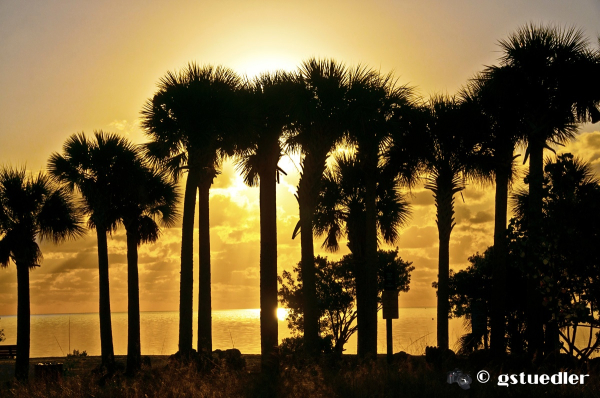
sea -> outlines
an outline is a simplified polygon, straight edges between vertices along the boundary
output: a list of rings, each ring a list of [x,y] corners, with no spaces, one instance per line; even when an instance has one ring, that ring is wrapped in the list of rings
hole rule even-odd
[[[60,357],[77,350],[93,356],[100,355],[99,315],[95,313],[83,314],[52,314],[31,316],[31,357]],[[216,310],[212,312],[213,349],[222,349],[237,348],[244,354],[260,354],[260,309],[238,309],[236,310]],[[399,318],[392,321],[393,348],[395,352],[404,351],[413,355],[423,355],[427,346],[436,345],[436,308],[399,308]],[[141,312],[141,355],[169,355],[178,351],[178,331],[179,317],[178,312]],[[112,324],[114,351],[116,355],[126,355],[127,347],[127,313],[112,313]],[[1,344],[16,344],[16,316],[0,316],[0,329],[4,330],[5,340]],[[455,348],[457,339],[466,332],[462,319],[451,319],[449,325],[450,347]],[[386,326],[380,311],[378,318],[378,352],[386,353]],[[279,340],[292,336],[285,320],[285,309],[279,309]],[[356,354],[356,333],[345,346],[346,354]],[[194,330],[194,343],[198,339]],[[197,319],[193,319],[196,330]]]

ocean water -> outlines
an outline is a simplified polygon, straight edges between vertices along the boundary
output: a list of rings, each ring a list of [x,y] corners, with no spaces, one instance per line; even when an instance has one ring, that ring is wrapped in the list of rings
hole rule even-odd
[[[99,317],[97,313],[80,314],[31,315],[31,357],[63,356],[74,350],[85,351],[90,355],[100,355]],[[237,348],[244,354],[260,354],[260,309],[240,309],[238,310],[215,310],[212,315],[213,349]],[[436,308],[400,308],[399,319],[392,320],[394,352],[403,351],[417,355],[423,354],[426,346],[436,344]],[[143,355],[169,355],[178,351],[178,312],[141,312],[141,343]],[[125,355],[127,348],[127,313],[112,313],[112,319],[114,351],[116,355]],[[1,344],[16,344],[16,316],[0,316],[0,329],[4,329],[6,340]],[[462,319],[452,319],[449,326],[451,346],[464,332]],[[378,324],[378,350],[381,354],[386,352],[385,320],[381,319],[380,312]],[[279,320],[279,339],[291,336],[286,320]],[[356,333],[345,346],[347,353],[356,353]],[[194,343],[198,339],[194,330]],[[195,329],[198,322],[194,319]]]

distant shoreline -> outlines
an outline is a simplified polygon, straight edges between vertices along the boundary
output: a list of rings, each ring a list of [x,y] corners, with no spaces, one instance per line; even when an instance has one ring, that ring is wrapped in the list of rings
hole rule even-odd
[[[80,313],[49,313],[31,314],[31,316],[51,316],[55,315],[59,316],[70,315],[83,315],[98,314],[98,312],[82,312]],[[259,311],[259,308],[229,308],[227,309],[213,309],[213,312],[236,311],[254,310]],[[399,307],[399,309],[418,309],[422,310],[431,309],[435,309],[436,307],[433,306],[429,307]],[[174,310],[172,311],[139,311],[142,313],[176,313],[180,310]],[[0,314],[0,319],[4,317],[16,317],[16,314]],[[128,311],[113,311],[112,314],[126,314]],[[197,310],[194,311],[196,314]]]

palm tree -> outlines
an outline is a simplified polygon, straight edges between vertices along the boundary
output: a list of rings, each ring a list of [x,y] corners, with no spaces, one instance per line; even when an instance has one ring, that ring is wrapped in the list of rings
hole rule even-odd
[[[130,170],[136,156],[134,148],[127,140],[114,134],[100,132],[94,132],[94,140],[88,140],[83,133],[75,134],[68,138],[63,147],[63,154],[53,153],[48,162],[49,173],[58,181],[63,182],[70,192],[77,191],[82,195],[84,211],[88,216],[88,227],[96,229],[98,245],[99,288],[99,309],[102,364],[109,370],[114,369],[114,363],[109,287],[109,272],[107,234],[116,230],[120,216],[118,212],[120,196],[124,189],[119,185]]]
[[[35,176],[27,176],[25,169],[15,169],[4,167],[0,169],[0,266],[7,267],[12,260],[17,268],[18,307],[17,312],[17,355],[15,367],[15,375],[20,381],[28,378],[30,347],[30,309],[29,270],[38,266],[42,259],[42,254],[37,241],[48,240],[57,243],[78,237],[83,233],[80,214],[75,205],[72,197],[66,188],[59,188],[45,175],[41,173]]]
[[[233,153],[234,144],[232,132],[239,130],[239,116],[236,93],[241,83],[239,77],[230,69],[219,66],[215,67],[209,65],[201,67],[193,62],[178,73],[169,71],[159,82],[156,94],[146,102],[142,111],[142,124],[146,133],[153,141],[146,146],[148,155],[168,170],[175,181],[187,170],[182,227],[182,248],[181,261],[179,351],[186,357],[192,350],[193,266],[193,225],[197,190],[199,190],[199,262],[198,351],[212,352],[211,320],[209,190],[215,177],[219,174],[223,158]]]
[[[529,229],[532,239],[528,253],[529,263],[534,265],[540,246],[542,211],[543,159],[543,150],[553,143],[561,144],[573,138],[577,130],[577,123],[588,121],[597,122],[600,118],[600,98],[595,86],[589,83],[596,81],[600,62],[597,53],[591,52],[582,32],[573,28],[563,29],[558,27],[529,24],[521,28],[504,40],[499,42],[504,53],[500,61],[502,67],[510,68],[517,83],[514,87],[514,94],[525,107],[521,110],[528,125],[526,159],[529,158]],[[539,352],[544,339],[543,320],[539,295],[535,293],[535,280],[531,278],[528,288],[528,328],[527,332],[530,353]]]
[[[365,188],[364,195],[365,229],[364,256],[355,257],[357,283],[356,287],[358,320],[358,354],[362,357],[369,355],[375,356],[377,352],[377,268],[373,265],[377,264],[377,196],[378,184],[390,181],[387,177],[385,182],[373,177],[379,175],[378,167],[383,149],[390,139],[394,123],[389,122],[411,104],[412,90],[405,86],[397,86],[392,74],[383,76],[376,72],[367,68],[359,66],[349,72],[347,97],[348,107],[348,126],[347,143],[353,147],[361,171],[366,176],[362,179]]]
[[[483,137],[483,146],[490,156],[490,168],[495,178],[495,216],[493,253],[494,261],[492,284],[493,292],[491,302],[491,349],[498,354],[505,353],[506,343],[505,339],[506,311],[506,277],[508,248],[507,247],[507,215],[509,187],[514,177],[514,150],[516,145],[524,140],[525,127],[521,111],[523,107],[519,102],[519,98],[512,95],[511,88],[515,81],[510,69],[505,67],[490,67],[469,81],[468,85],[461,92],[462,100],[480,111],[481,117],[476,119]]]
[[[174,225],[177,215],[176,207],[178,200],[175,184],[165,174],[147,166],[137,158],[129,173],[124,176],[127,189],[122,192],[122,205],[119,210],[122,216],[122,222],[126,230],[128,274],[128,338],[127,361],[127,373],[134,374],[141,366],[140,320],[138,261],[138,247],[143,243],[151,243],[157,240],[161,231],[155,220],[159,216],[164,226],[169,227]]]
[[[303,294],[305,302],[304,341],[307,351],[314,355],[318,352],[319,313],[317,304],[313,236],[313,219],[326,162],[330,153],[342,139],[346,129],[345,120],[347,105],[345,98],[347,90],[347,72],[345,66],[333,60],[320,60],[313,58],[304,62],[300,67],[294,98],[295,104],[293,127],[296,133],[286,142],[290,150],[301,152],[301,170],[297,194],[300,219],[292,237],[300,231],[301,245],[301,264],[303,280]]]
[[[427,180],[425,187],[433,192],[437,212],[436,216],[439,236],[439,265],[437,298],[438,302],[437,315],[437,337],[438,347],[445,349],[449,348],[448,333],[449,301],[449,248],[451,232],[455,225],[454,218],[454,195],[462,191],[465,187],[464,182],[466,177],[484,177],[478,170],[481,160],[476,158],[476,150],[480,148],[476,131],[470,124],[473,119],[474,114],[454,97],[442,96],[433,96],[424,110],[428,120],[425,131],[425,138],[421,152],[424,170],[427,175]]]
[[[366,233],[368,220],[366,209],[367,187],[366,180],[373,179],[378,182],[376,189],[376,232],[379,232],[375,242],[379,242],[379,236],[387,243],[395,242],[399,234],[399,228],[407,223],[410,212],[409,205],[397,189],[398,180],[382,178],[383,170],[379,168],[375,170],[375,174],[366,175],[357,153],[353,156],[344,154],[336,156],[332,166],[326,171],[314,221],[315,234],[319,236],[326,235],[322,246],[331,251],[337,251],[339,247],[339,239],[345,235],[348,241],[348,247],[352,253],[353,272],[356,283],[357,323],[359,336],[358,343],[359,355],[364,357],[373,353],[365,348],[365,340],[370,339],[369,328],[365,327],[371,319],[364,316],[365,301],[369,300],[368,294],[373,294],[366,290],[365,275],[371,268],[375,269],[375,287],[374,298],[376,323],[378,289],[377,280],[378,267],[367,261],[367,238]]]
[[[247,130],[239,139],[237,167],[241,172],[247,185],[252,186],[260,185],[260,231],[261,235],[260,254],[261,359],[263,370],[270,370],[277,366],[272,362],[276,357],[278,343],[277,292],[277,241],[276,186],[280,173],[285,173],[278,165],[282,152],[282,137],[289,122],[290,105],[286,100],[291,94],[292,77],[284,72],[277,72],[270,74],[262,74],[246,85],[244,106],[248,112]]]

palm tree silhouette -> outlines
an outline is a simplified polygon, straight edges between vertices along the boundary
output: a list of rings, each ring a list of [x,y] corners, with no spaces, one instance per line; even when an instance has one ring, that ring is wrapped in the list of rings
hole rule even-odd
[[[394,243],[399,235],[399,228],[407,223],[410,213],[410,207],[398,190],[398,180],[391,178],[382,178],[384,174],[383,169],[377,168],[374,174],[367,175],[356,155],[341,154],[336,157],[331,167],[326,171],[314,219],[315,235],[325,236],[323,247],[330,251],[337,251],[339,247],[339,239],[345,235],[348,241],[348,247],[352,253],[353,273],[356,282],[357,322],[359,336],[367,330],[363,325],[370,320],[366,317],[360,318],[360,309],[364,307],[365,293],[365,271],[367,238],[365,231],[367,227],[366,200],[366,180],[370,178],[378,181],[376,189],[376,228],[379,233],[376,238],[379,242],[379,235],[387,243]],[[368,266],[375,269],[375,315],[377,311],[378,282],[377,277],[377,262]],[[364,348],[364,342],[361,354],[365,356],[371,353]],[[358,286],[363,288],[362,296],[358,295]],[[361,350],[361,339],[357,346]],[[362,341],[367,339],[363,336]]]
[[[300,230],[301,246],[301,263],[303,280],[304,312],[304,343],[308,352],[315,355],[318,351],[319,313],[317,305],[313,234],[313,218],[318,199],[323,174],[325,170],[327,159],[330,153],[342,139],[346,129],[345,120],[347,105],[345,98],[347,90],[347,72],[345,66],[333,60],[320,60],[313,58],[301,63],[294,98],[294,126],[295,133],[287,142],[288,150],[301,152],[301,169],[297,195],[300,219],[292,237],[295,237]]]
[[[80,214],[75,205],[72,197],[66,188],[56,186],[49,177],[41,173],[35,176],[27,176],[25,169],[14,169],[4,166],[0,171],[0,266],[7,267],[11,261],[15,263],[17,270],[18,305],[17,312],[17,347],[15,373],[16,379],[23,380],[28,379],[30,348],[30,309],[29,270],[38,266],[42,259],[42,254],[37,241],[47,240],[58,243],[81,236],[83,232]]]
[[[522,111],[529,128],[527,132],[527,148],[525,160],[529,159],[529,228],[532,240],[530,244],[528,255],[530,264],[537,262],[536,255],[540,246],[542,211],[543,151],[549,144],[566,142],[574,137],[577,130],[577,123],[588,121],[597,122],[600,118],[600,98],[595,85],[589,83],[596,81],[599,62],[598,54],[591,52],[582,31],[572,28],[562,29],[558,27],[529,24],[521,28],[504,40],[499,41],[504,53],[500,61],[501,66],[509,68],[517,83],[513,86],[515,94],[524,106]],[[527,331],[530,353],[540,352],[544,339],[543,318],[541,308],[541,301],[535,289],[535,282],[532,278],[528,287],[528,326]]]
[[[516,82],[511,69],[504,67],[490,67],[469,81],[468,85],[461,91],[462,100],[480,110],[481,117],[473,121],[481,129],[483,146],[490,156],[489,168],[495,180],[495,214],[493,256],[494,262],[492,281],[493,293],[491,297],[491,349],[498,354],[504,353],[506,346],[505,334],[506,316],[506,277],[508,249],[507,244],[507,216],[509,187],[514,178],[514,149],[517,144],[524,141],[526,128],[521,111],[523,107],[519,102],[520,98],[513,95],[512,86]]]
[[[285,173],[278,165],[282,152],[282,137],[289,122],[290,104],[286,99],[290,97],[292,90],[292,76],[280,71],[269,74],[262,74],[246,85],[244,105],[247,111],[247,127],[244,134],[239,136],[237,168],[241,172],[246,184],[250,186],[260,186],[260,257],[261,361],[264,371],[276,366],[273,362],[278,345],[277,290],[277,238],[276,187],[280,173]]]
[[[143,243],[153,243],[159,238],[160,229],[156,221],[158,217],[164,226],[169,227],[174,225],[177,217],[176,207],[178,200],[175,183],[165,174],[147,166],[140,159],[136,159],[129,172],[123,176],[123,187],[127,187],[122,193],[122,205],[119,210],[123,224],[126,230],[128,274],[128,337],[127,360],[127,373],[134,374],[141,366],[140,319],[138,260],[138,247]]]
[[[439,265],[437,297],[438,301],[437,316],[437,336],[438,348],[449,349],[448,338],[449,294],[448,280],[449,276],[449,247],[451,233],[455,225],[454,214],[454,195],[460,192],[465,188],[464,182],[467,177],[486,178],[480,171],[481,161],[476,155],[479,143],[476,131],[470,124],[473,119],[474,114],[454,97],[440,96],[432,96],[424,110],[428,120],[425,130],[425,138],[421,152],[424,170],[427,175],[427,180],[425,187],[433,192],[437,210],[436,214],[439,237]]]
[[[114,369],[114,351],[113,346],[109,288],[109,272],[107,234],[116,230],[120,217],[118,211],[123,187],[119,185],[130,170],[136,156],[133,145],[118,135],[100,131],[94,133],[94,139],[88,140],[83,133],[75,134],[68,138],[63,146],[63,154],[53,153],[48,162],[49,173],[58,181],[62,182],[72,192],[77,191],[82,195],[84,212],[88,215],[88,227],[96,229],[98,245],[99,288],[99,311],[102,364],[110,370]]]
[[[348,127],[347,142],[354,148],[357,164],[364,175],[362,179],[364,186],[364,206],[365,222],[363,232],[365,236],[362,256],[355,256],[357,285],[356,283],[358,321],[358,354],[362,357],[369,355],[375,356],[377,352],[377,239],[378,218],[377,199],[378,184],[385,184],[391,180],[387,177],[385,182],[377,178],[380,174],[378,167],[383,149],[390,139],[394,124],[392,120],[410,104],[412,90],[406,86],[397,86],[392,74],[382,75],[365,67],[359,66],[349,71],[347,96],[348,108]]]
[[[215,177],[219,174],[222,162],[227,155],[233,154],[234,143],[232,132],[239,130],[239,116],[236,92],[241,84],[239,77],[230,69],[219,66],[215,67],[209,65],[200,67],[193,62],[178,73],[169,72],[159,81],[158,90],[152,99],[148,100],[142,109],[142,123],[146,133],[154,141],[146,145],[148,155],[167,169],[176,181],[187,170],[183,215],[180,294],[179,352],[188,356],[192,349],[193,265],[193,225],[197,190],[199,190],[199,263],[198,351],[212,352],[211,320],[209,190]]]

